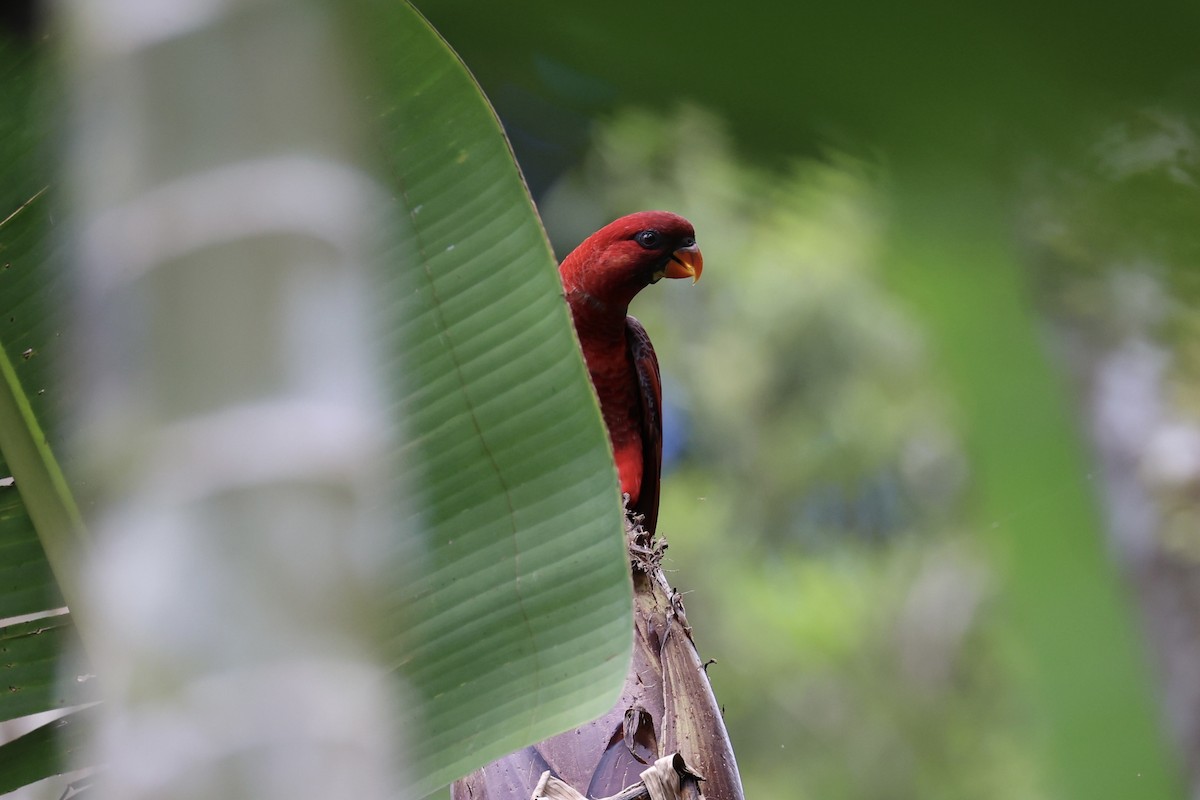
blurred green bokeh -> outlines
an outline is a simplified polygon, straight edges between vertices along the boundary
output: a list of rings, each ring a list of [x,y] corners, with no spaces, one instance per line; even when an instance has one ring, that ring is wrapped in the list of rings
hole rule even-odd
[[[889,204],[881,170],[844,156],[798,162],[783,174],[748,167],[735,156],[718,119],[687,107],[668,116],[627,112],[601,128],[588,161],[547,193],[542,209],[551,231],[591,225],[641,204],[676,209],[695,220],[710,269],[697,289],[654,287],[634,307],[653,335],[669,379],[690,420],[688,457],[665,479],[663,520],[680,586],[686,590],[704,655],[720,659],[711,672],[726,711],[750,795],[770,797],[1159,797],[1178,793],[1175,765],[1160,730],[1146,663],[1105,546],[1089,467],[1062,379],[1049,360],[1023,271],[969,198],[899,210]]]

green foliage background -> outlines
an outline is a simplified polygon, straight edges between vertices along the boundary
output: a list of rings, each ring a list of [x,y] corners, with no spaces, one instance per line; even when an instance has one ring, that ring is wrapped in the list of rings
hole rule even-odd
[[[690,456],[666,481],[663,526],[705,657],[718,659],[709,672],[726,711],[750,795],[770,797],[1053,797],[1050,720],[1038,712],[1030,653],[1015,622],[996,547],[970,519],[971,461],[964,442],[965,416],[920,319],[887,286],[888,207],[877,170],[847,157],[799,162],[782,178],[739,161],[717,117],[686,107],[666,116],[629,112],[603,128],[585,168],[554,188],[543,205],[548,219],[610,214],[646,198],[696,218],[709,270],[693,292],[657,288],[636,308],[652,331],[661,357],[687,399],[695,440]]]

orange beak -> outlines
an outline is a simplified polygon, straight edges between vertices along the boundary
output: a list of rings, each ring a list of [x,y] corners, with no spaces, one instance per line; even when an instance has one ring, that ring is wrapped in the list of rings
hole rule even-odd
[[[666,278],[692,278],[693,284],[699,280],[703,269],[703,257],[697,245],[693,244],[687,247],[681,248],[673,252],[664,272]]]

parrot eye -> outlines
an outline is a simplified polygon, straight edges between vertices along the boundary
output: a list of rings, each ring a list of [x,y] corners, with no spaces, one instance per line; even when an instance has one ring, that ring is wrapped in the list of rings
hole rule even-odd
[[[651,229],[638,232],[634,237],[635,241],[642,247],[646,249],[656,249],[660,244],[661,240],[661,236],[658,231]]]

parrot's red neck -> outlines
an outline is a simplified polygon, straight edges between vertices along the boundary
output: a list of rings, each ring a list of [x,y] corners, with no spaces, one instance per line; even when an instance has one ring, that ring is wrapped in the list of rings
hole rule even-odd
[[[639,291],[650,282],[637,280],[638,276],[602,269],[588,262],[586,257],[573,260],[574,252],[561,266],[560,271],[566,296],[573,309],[586,310],[591,314],[607,318],[616,323],[623,323],[630,303]]]
[[[629,302],[614,301],[604,298],[580,288],[567,288],[565,294],[577,326],[582,322],[588,327],[602,331],[609,327],[613,333],[621,333],[624,329],[624,320],[628,313]]]
[[[638,508],[652,529],[657,514],[658,482],[661,447],[661,391],[657,362],[645,331],[628,313],[629,304],[641,290],[663,278],[698,278],[704,265],[690,222],[675,214],[653,211],[633,214],[614,221],[586,239],[560,265],[560,277],[587,366],[609,434],[622,491],[630,496],[630,508]],[[642,484],[644,477],[651,484],[648,492]],[[638,506],[643,498],[648,505]]]
[[[593,355],[602,350],[612,350],[613,357],[620,356],[625,357],[626,343],[625,339],[626,319],[628,312],[628,303],[607,302],[587,292],[580,290],[568,290],[565,295],[572,314],[574,326],[579,336],[587,341],[586,351],[591,350]]]

